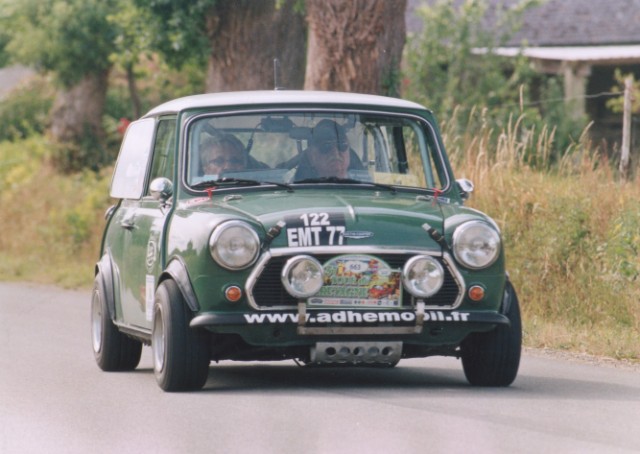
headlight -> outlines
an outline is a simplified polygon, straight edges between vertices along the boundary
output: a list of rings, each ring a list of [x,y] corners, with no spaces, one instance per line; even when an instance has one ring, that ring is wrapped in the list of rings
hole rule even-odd
[[[417,297],[424,298],[431,296],[439,291],[444,281],[444,270],[441,264],[436,260],[429,256],[416,256],[407,261],[403,269],[402,275],[404,287],[413,295]]]
[[[222,224],[215,229],[210,237],[209,244],[211,254],[214,260],[221,266],[230,270],[237,270],[245,268],[250,265],[256,260],[259,250],[259,239],[255,231],[246,223],[239,221],[230,221]]]
[[[498,257],[500,252],[501,242],[499,234],[496,230],[485,223],[480,221],[470,221],[457,228],[453,235],[453,250],[455,258],[462,264],[467,267],[473,269],[479,269],[488,267],[495,262]]]
[[[295,297],[302,298],[307,298],[317,293],[323,285],[323,269],[321,264],[313,257],[301,255],[289,259],[283,268],[281,278],[282,282],[289,294]]]

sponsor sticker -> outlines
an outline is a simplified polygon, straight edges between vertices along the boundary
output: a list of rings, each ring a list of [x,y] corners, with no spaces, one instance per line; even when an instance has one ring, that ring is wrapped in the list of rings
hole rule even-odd
[[[393,269],[385,262],[375,257],[366,255],[344,255],[329,260],[324,266],[324,284],[318,293],[307,301],[310,307],[316,306],[379,307],[400,307],[402,299],[401,280],[401,273],[399,269]]]
[[[416,313],[411,311],[372,311],[340,310],[329,312],[314,312],[305,314],[305,323],[310,324],[328,324],[326,323],[338,324],[342,323],[349,324],[357,324],[400,323],[415,323],[416,319]],[[298,313],[252,313],[250,314],[243,314],[244,320],[247,324],[277,324],[298,323]],[[469,322],[471,314],[466,312],[450,311],[425,311],[423,318],[425,322]]]

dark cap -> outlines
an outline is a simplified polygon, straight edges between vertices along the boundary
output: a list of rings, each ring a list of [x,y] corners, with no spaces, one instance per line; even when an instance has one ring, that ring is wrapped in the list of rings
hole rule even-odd
[[[327,142],[343,142],[347,140],[346,131],[344,127],[331,120],[325,119],[316,124],[311,133],[311,144],[319,144]]]

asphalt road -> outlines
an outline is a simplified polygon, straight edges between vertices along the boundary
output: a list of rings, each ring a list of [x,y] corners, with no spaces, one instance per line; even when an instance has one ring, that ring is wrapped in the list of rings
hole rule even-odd
[[[404,360],[394,369],[302,369],[292,362],[212,364],[206,388],[200,392],[171,394],[162,392],[157,386],[151,368],[150,348],[144,348],[141,366],[132,373],[103,373],[95,365],[90,346],[89,291],[66,291],[54,287],[0,283],[0,453],[367,453],[591,453],[640,452],[640,370],[554,359],[532,354],[525,354],[518,378],[510,388],[496,389],[473,388],[467,385],[459,361],[451,358]]]

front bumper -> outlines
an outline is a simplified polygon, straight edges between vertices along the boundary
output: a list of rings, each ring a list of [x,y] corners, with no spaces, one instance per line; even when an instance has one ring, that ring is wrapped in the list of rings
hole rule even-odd
[[[414,310],[359,310],[353,309],[309,310],[304,303],[299,303],[297,311],[267,311],[244,313],[204,313],[193,318],[190,327],[205,327],[215,331],[217,327],[235,327],[243,332],[253,326],[259,327],[270,326],[295,327],[299,336],[314,335],[421,335],[427,326],[444,326],[453,325],[459,328],[468,325],[487,325],[487,329],[500,324],[509,324],[508,318],[496,312],[441,310],[426,310],[421,302]]]

